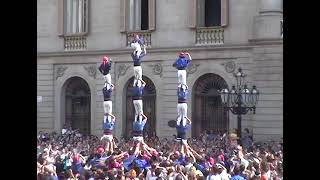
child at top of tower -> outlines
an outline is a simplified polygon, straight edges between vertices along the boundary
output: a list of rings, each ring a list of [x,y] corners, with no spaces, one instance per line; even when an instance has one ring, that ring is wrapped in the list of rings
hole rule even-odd
[[[102,60],[103,60],[100,66],[99,65],[99,70],[103,76],[104,78],[105,83],[106,81],[105,87],[106,85],[108,84],[106,83],[111,84],[111,77],[110,73],[111,67],[112,62],[111,64],[111,58],[107,57],[108,56],[103,56]]]
[[[134,52],[130,54],[132,55],[131,56],[133,61],[134,68],[133,66],[134,76],[134,83],[133,81],[134,86],[135,86],[138,80],[141,79],[142,79],[142,69],[141,65],[142,59],[147,53],[146,51],[146,47],[143,43],[143,40],[137,35],[135,35],[135,37],[133,41],[131,43],[131,47],[135,48]],[[143,46],[143,51],[142,53],[141,46]]]
[[[186,79],[186,69],[192,60],[192,59],[189,53],[182,52],[179,54],[179,58],[173,63],[173,67],[175,67],[178,71],[178,83],[180,87],[181,85],[182,84],[187,84]]]

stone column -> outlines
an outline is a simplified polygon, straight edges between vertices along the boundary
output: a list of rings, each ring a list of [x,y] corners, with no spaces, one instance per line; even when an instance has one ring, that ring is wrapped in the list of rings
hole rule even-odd
[[[134,18],[135,20],[134,16],[135,18],[134,9],[134,1],[136,0],[129,0],[129,30],[132,30],[130,31],[134,30]]]
[[[253,39],[276,39],[281,38],[281,21],[283,17],[283,12],[282,8],[283,0],[260,0],[259,7],[259,15],[254,17],[253,34]]]
[[[135,0],[135,30],[141,30],[141,0]]]

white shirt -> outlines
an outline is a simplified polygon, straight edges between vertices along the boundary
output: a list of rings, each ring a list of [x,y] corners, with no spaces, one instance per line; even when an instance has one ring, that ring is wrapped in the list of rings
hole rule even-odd
[[[231,177],[232,176],[225,171],[227,170],[223,170],[221,174],[220,173],[221,180],[229,180]]]
[[[151,176],[152,178],[152,174],[151,170],[148,170],[146,176],[146,180],[150,180]]]
[[[206,179],[207,180],[221,180],[221,179],[220,175],[208,175]]]

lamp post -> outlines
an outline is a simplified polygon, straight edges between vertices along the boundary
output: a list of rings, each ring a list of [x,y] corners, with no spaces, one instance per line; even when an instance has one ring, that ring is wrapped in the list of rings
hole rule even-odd
[[[231,89],[222,89],[220,92],[221,97],[223,106],[225,109],[230,110],[233,114],[237,115],[238,129],[238,135],[241,139],[241,131],[242,133],[241,125],[242,117],[240,116],[247,114],[248,111],[253,111],[253,114],[255,114],[256,105],[259,97],[259,92],[254,84],[251,90],[249,90],[247,86],[244,82],[246,75],[243,73],[241,67],[237,70],[239,71],[234,74],[237,82],[237,86],[233,85]]]

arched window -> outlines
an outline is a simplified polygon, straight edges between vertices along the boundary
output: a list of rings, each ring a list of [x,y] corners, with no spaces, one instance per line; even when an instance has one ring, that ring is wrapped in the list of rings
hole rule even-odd
[[[91,95],[89,86],[85,80],[79,77],[73,77],[69,79],[68,79],[65,84],[65,124],[72,127],[72,129],[79,129],[81,133],[88,134],[90,134],[90,119],[91,115],[90,110]]]
[[[212,130],[216,132],[224,132],[228,130],[229,120],[227,111],[222,107],[222,103],[221,98],[219,94],[219,90],[227,87],[227,84],[223,78],[215,74],[209,73],[211,74],[206,74],[202,76],[198,79],[194,85],[193,93],[193,97],[192,128],[192,136],[197,136],[206,131]]]

